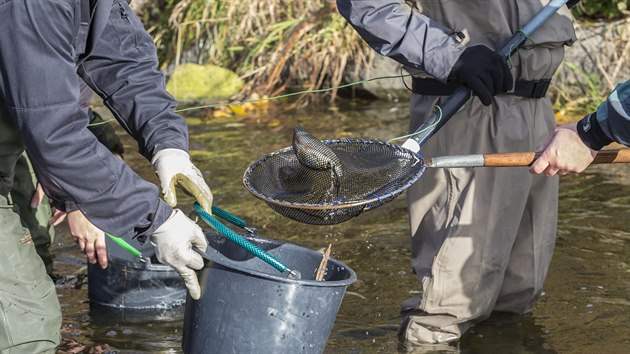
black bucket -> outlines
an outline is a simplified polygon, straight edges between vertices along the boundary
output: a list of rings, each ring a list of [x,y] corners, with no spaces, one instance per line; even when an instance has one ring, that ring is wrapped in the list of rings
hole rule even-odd
[[[108,267],[103,269],[97,264],[88,264],[88,295],[91,305],[101,306],[124,309],[170,309],[184,304],[186,299],[186,288],[179,274],[169,266],[161,263],[156,259],[154,247],[148,241],[143,245],[134,240],[132,245],[142,252],[144,262],[129,254],[107,237],[106,244],[108,255]]]
[[[296,245],[273,240],[250,237],[248,239],[284,263],[291,269],[301,273],[301,279],[290,279],[286,273],[282,273],[227,239],[217,235],[207,235],[209,246],[206,254],[210,260],[199,273],[202,291],[201,299],[196,301],[188,297],[184,316],[183,351],[190,354],[205,353],[317,353],[323,352],[347,287],[356,280],[356,272],[335,259],[329,259],[324,281],[315,281],[315,273],[322,259],[322,254]]]

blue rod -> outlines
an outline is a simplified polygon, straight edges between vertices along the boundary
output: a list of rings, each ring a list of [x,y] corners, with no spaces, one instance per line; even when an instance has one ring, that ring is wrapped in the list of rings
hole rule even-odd
[[[570,0],[552,0],[533,18],[522,28],[522,32],[527,36],[529,36],[535,32],[551,17],[563,6]]]

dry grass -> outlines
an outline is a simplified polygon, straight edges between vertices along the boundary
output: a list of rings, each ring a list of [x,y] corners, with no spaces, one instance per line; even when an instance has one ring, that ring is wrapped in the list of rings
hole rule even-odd
[[[150,30],[157,44],[163,69],[184,62],[209,63],[232,69],[247,82],[237,100],[255,97],[270,97],[289,91],[309,90],[339,86],[342,82],[357,81],[360,73],[370,69],[375,54],[337,12],[333,0],[258,0],[238,1],[216,0],[161,0],[152,2],[144,10],[146,23],[156,23]],[[558,79],[550,92],[555,101],[555,107],[569,115],[577,115],[595,108],[625,73],[630,57],[630,19],[619,20],[626,23],[626,27],[610,26],[610,33],[604,33],[602,40],[611,44],[600,50],[583,49],[591,54],[592,65],[586,67],[567,63],[574,79],[568,80]],[[301,100],[315,98],[335,99],[337,92],[333,91],[324,94],[300,96]],[[353,72],[348,71],[349,64]]]
[[[557,109],[565,112],[570,115],[578,115],[596,110],[614,88],[617,83],[627,80],[628,68],[630,61],[630,18],[600,25],[601,29],[596,38],[599,44],[595,47],[585,45],[582,41],[578,41],[576,50],[580,50],[586,54],[584,62],[579,64],[567,62],[563,63],[573,75],[573,83],[563,78],[556,80],[555,87],[551,92],[555,100],[554,104]]]
[[[356,33],[337,12],[334,1],[263,0],[233,1],[184,0],[179,2],[167,1],[165,12],[171,12],[167,20],[168,26],[159,26],[152,29],[160,54],[162,63],[166,65],[184,62],[211,63],[228,68],[238,73],[247,83],[241,97],[249,97],[254,93],[261,97],[278,95],[290,87],[295,90],[315,89],[338,86],[342,81],[348,63],[352,63],[356,72],[370,66],[374,54],[361,40]],[[333,101],[337,93],[333,91],[326,96]]]

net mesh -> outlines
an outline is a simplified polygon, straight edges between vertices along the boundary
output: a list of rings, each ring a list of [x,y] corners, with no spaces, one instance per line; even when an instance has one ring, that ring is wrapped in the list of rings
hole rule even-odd
[[[307,167],[299,161],[292,147],[285,148],[265,156],[250,166],[245,173],[243,181],[246,188],[256,196],[266,202],[274,210],[284,216],[296,221],[317,225],[327,225],[341,223],[359,215],[364,211],[375,208],[392,200],[416,181],[425,170],[421,156],[399,146],[379,141],[358,139],[323,140],[337,156],[342,173],[338,174],[332,169],[315,169]]]

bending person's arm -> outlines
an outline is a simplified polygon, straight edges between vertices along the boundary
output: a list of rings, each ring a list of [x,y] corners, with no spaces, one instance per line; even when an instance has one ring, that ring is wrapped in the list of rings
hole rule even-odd
[[[39,172],[40,181],[53,198],[75,203],[95,226],[114,235],[129,237],[150,234],[172,214],[172,209],[160,200],[158,190],[154,185],[143,180],[121,161],[113,156],[87,129],[88,117],[79,105],[79,85],[75,70],[75,61],[73,47],[76,29],[73,19],[75,11],[63,2],[48,2],[33,4],[26,2],[20,5],[4,7],[0,28],[7,27],[0,31],[0,67],[4,69],[0,78],[0,96],[17,126],[21,138]]]
[[[557,174],[578,173],[586,169],[596,155],[597,151],[614,141],[630,147],[630,79],[617,87],[609,96],[606,101],[599,106],[598,110],[586,116],[576,124],[571,124],[558,127],[544,147],[541,156],[535,161],[530,170],[534,174],[544,174],[550,176]]]
[[[97,40],[91,44],[90,51],[78,67],[78,72],[89,86],[101,97],[120,123],[137,141],[140,152],[152,163],[160,178],[161,186],[166,202],[173,208],[177,203],[174,185],[180,186],[189,194],[195,197],[206,210],[211,210],[212,195],[200,172],[192,163],[188,154],[188,136],[187,125],[183,118],[174,112],[176,101],[166,90],[164,77],[158,69],[156,49],[152,39],[126,2],[122,1],[115,4],[110,13],[102,14],[103,9],[99,7],[99,16],[109,15],[109,19],[104,26]]]
[[[111,8],[109,19],[98,36],[90,45],[88,55],[80,61],[77,71],[86,83],[103,99],[105,104],[120,123],[138,143],[139,150],[149,161],[160,149],[173,148],[188,151],[187,126],[183,118],[174,112],[176,101],[165,89],[165,78],[158,69],[157,55],[153,41],[133,12],[129,9],[127,3],[123,1]],[[97,15],[107,16],[103,8],[99,8]],[[124,10],[124,16],[120,15]]]

